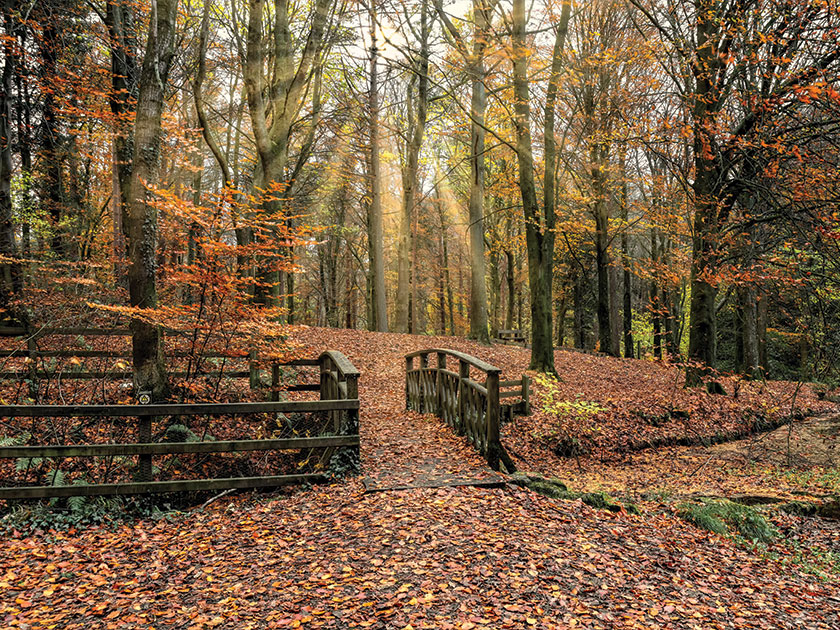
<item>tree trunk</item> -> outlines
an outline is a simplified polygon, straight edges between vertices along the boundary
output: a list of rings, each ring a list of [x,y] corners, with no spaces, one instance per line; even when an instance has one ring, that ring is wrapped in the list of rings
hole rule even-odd
[[[4,54],[4,63],[0,88],[0,254],[8,258],[14,258],[16,254],[11,185],[13,174],[11,123],[12,82],[15,71],[16,56],[13,52],[13,32],[12,11],[14,3],[10,0],[5,0],[2,15],[5,29]],[[13,308],[11,303],[16,292],[14,277],[16,273],[12,264],[5,262],[0,265],[0,320],[17,319],[12,312]]]
[[[127,3],[116,0],[107,0],[106,5],[106,25],[108,30],[111,65],[111,88],[109,96],[110,108],[115,120],[113,147],[113,204],[112,208],[114,273],[117,284],[124,285],[127,280],[124,262],[126,258],[126,229],[123,220],[128,211],[133,153],[133,131],[131,123],[137,96],[137,69],[134,15]]]
[[[175,25],[178,0],[158,0],[151,16],[147,45],[140,77],[134,135],[134,150],[128,200],[128,211],[125,217],[129,263],[128,276],[131,307],[154,310],[157,306],[156,257],[158,235],[157,214],[153,193],[145,186],[156,181],[161,141],[161,122],[165,99],[165,90],[174,55]],[[168,388],[160,327],[135,317],[131,323],[135,391],[150,391],[154,400],[167,396]]]
[[[501,291],[500,257],[497,251],[491,249],[490,256],[490,296],[491,308],[490,327],[492,333],[496,333],[500,327],[501,297]]]
[[[757,329],[758,347],[758,364],[760,368],[762,378],[770,378],[767,353],[767,340],[768,300],[766,295],[763,291],[759,290],[756,297],[757,303],[757,321],[756,325]]]
[[[544,126],[545,184],[542,210],[538,205],[530,124],[530,99],[528,75],[529,44],[526,37],[526,13],[524,0],[514,0],[512,12],[512,47],[514,114],[519,183],[526,226],[526,240],[531,308],[532,343],[530,369],[550,373],[554,373],[553,330],[553,306],[552,302],[555,224],[555,172],[556,148],[554,138],[554,111],[562,64],[562,55],[570,12],[570,3],[564,2],[560,22],[557,28],[544,110]]]
[[[596,266],[598,293],[597,314],[599,333],[600,351],[609,354],[613,354],[614,347],[612,331],[613,329],[611,316],[612,310],[611,301],[612,291],[610,285],[610,269],[608,223],[607,175],[605,166],[608,161],[608,147],[603,144],[593,143],[590,153],[591,176],[595,198],[594,212],[596,228]]]
[[[489,343],[485,258],[484,253],[484,213],[485,169],[484,165],[485,137],[484,125],[486,105],[484,55],[490,19],[484,0],[473,0],[473,16],[475,23],[475,30],[469,72],[472,81],[470,159],[469,238],[471,259],[470,328],[469,337],[484,343]]]
[[[376,36],[376,4],[373,0],[370,9],[371,38],[370,63],[370,82],[368,98],[369,116],[369,200],[368,235],[371,281],[372,331],[387,332],[388,328],[384,262],[383,229],[383,222],[381,202],[381,174],[379,140],[379,105],[377,61],[378,55]]]
[[[715,69],[721,66],[713,43],[719,35],[719,26],[711,0],[704,0],[698,4],[698,17],[696,25],[697,66],[703,70],[696,76],[692,112],[694,169],[695,173],[693,185],[694,217],[692,239],[692,257],[690,277],[691,292],[688,355],[690,364],[686,376],[686,386],[698,386],[716,365],[717,353],[716,311],[715,306],[717,288],[712,282],[716,264],[714,250],[721,208],[718,207],[717,188],[723,180],[719,158],[715,154],[716,113],[721,104],[718,83],[713,75]]]
[[[738,307],[741,317],[741,340],[743,361],[740,367],[743,375],[751,379],[758,379],[762,377],[760,360],[758,326],[758,313],[755,287],[748,285],[738,287],[737,291],[738,299]]]
[[[573,302],[574,320],[573,325],[574,347],[580,349],[586,349],[586,333],[584,323],[584,296],[583,273],[573,275]]]
[[[416,319],[416,315],[409,312],[417,306],[412,301],[412,278],[418,270],[414,269],[414,275],[409,267],[412,250],[412,228],[414,216],[418,208],[419,194],[419,156],[425,130],[428,102],[429,43],[430,27],[428,12],[428,0],[423,0],[421,7],[421,16],[419,50],[419,58],[415,60],[415,80],[410,81],[407,90],[406,106],[408,116],[405,169],[403,173],[403,203],[400,216],[398,244],[398,282],[396,304],[396,328],[398,332],[409,332],[409,322]],[[416,97],[412,89],[416,80]]]
[[[57,79],[58,35],[53,15],[44,15],[43,35],[39,42],[42,78],[48,87],[44,92],[42,121],[43,129],[41,134],[45,175],[44,182],[45,190],[43,195],[52,226],[52,234],[50,240],[52,250],[59,259],[66,258],[65,241],[61,224],[64,207],[64,189],[62,159],[57,118],[56,89],[50,84]]]
[[[621,217],[623,224],[621,243],[623,278],[623,317],[624,357],[633,359],[635,351],[632,328],[632,279],[628,229],[629,231],[628,214],[629,204],[626,165],[626,148],[622,146],[619,156],[619,168],[621,179]]]
[[[561,294],[557,310],[557,347],[563,347],[565,343],[565,323],[568,297],[565,285],[561,290]]]
[[[514,252],[508,249],[505,253],[507,265],[506,277],[507,283],[507,298],[506,329],[511,330],[514,326],[514,318],[516,306],[516,299],[515,278],[516,274]]]
[[[656,279],[658,272],[655,271],[650,283],[649,296],[653,335],[653,354],[656,359],[662,359],[662,344],[660,291],[658,283]],[[651,229],[651,262],[654,270],[659,260],[659,247],[656,227]]]
[[[322,54],[329,11],[332,0],[316,0],[308,32],[299,41],[305,41],[299,60],[295,64],[294,41],[290,33],[288,0],[274,0],[273,16],[273,66],[268,84],[264,84],[263,16],[265,0],[249,0],[249,13],[246,42],[246,54],[243,75],[258,162],[255,187],[262,190],[263,198],[259,207],[267,226],[279,220],[292,221],[281,217],[285,197],[290,197],[294,179],[286,179],[290,139],[306,89],[310,84],[316,59]],[[257,274],[258,281],[255,287],[255,301],[269,307],[282,306],[280,279],[276,263],[264,266]],[[288,321],[292,324],[294,307],[293,297],[294,283],[293,274],[289,273],[286,279]],[[288,246],[278,245],[283,249],[278,256],[286,261],[290,261],[293,255]],[[310,124],[314,125],[318,118],[314,113]],[[316,84],[312,97],[319,91]],[[267,235],[275,239],[276,234]]]

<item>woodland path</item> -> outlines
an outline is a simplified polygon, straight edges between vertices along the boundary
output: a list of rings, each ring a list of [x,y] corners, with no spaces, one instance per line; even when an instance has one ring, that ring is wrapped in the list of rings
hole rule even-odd
[[[334,330],[325,338],[323,329],[307,329],[297,337],[318,352],[335,347],[345,354],[360,372],[359,394],[361,402],[360,419],[361,450],[363,481],[368,492],[396,489],[469,485],[488,486],[505,484],[503,477],[492,471],[466,438],[459,436],[439,418],[405,410],[405,393],[404,354],[422,347],[435,347],[435,338],[413,337],[384,333],[370,333],[382,337],[375,347],[360,344],[357,331]]]

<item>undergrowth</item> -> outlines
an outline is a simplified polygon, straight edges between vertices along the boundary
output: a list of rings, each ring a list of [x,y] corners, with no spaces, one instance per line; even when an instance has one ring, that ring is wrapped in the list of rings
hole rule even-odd
[[[141,519],[154,519],[171,518],[178,513],[168,503],[164,503],[149,497],[96,497],[75,496],[64,499],[55,499],[37,502],[14,502],[0,519],[0,533],[7,535],[15,532],[26,535],[42,532],[84,529],[91,527],[115,527],[126,522]]]
[[[753,508],[726,500],[705,499],[700,503],[684,503],[677,506],[677,513],[680,518],[702,529],[724,536],[731,535],[738,536],[748,541],[759,542],[767,544],[772,542],[778,537],[778,531],[768,522],[766,518]]]

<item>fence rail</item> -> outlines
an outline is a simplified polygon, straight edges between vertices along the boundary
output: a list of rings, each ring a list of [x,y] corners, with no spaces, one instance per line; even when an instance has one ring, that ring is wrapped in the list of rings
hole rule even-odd
[[[102,337],[129,337],[133,334],[129,328],[47,327],[34,326],[28,329],[20,327],[0,327],[0,337],[19,337],[27,346],[11,350],[0,348],[0,358],[26,358],[31,360],[30,365],[17,370],[0,370],[0,380],[10,380],[29,381],[30,388],[35,387],[35,381],[56,378],[66,381],[75,380],[130,380],[134,373],[123,366],[116,369],[91,370],[76,366],[70,369],[49,369],[38,363],[38,359],[54,358],[59,359],[105,358],[122,359],[130,362],[132,358],[130,349],[120,350],[93,350],[72,348],[57,350],[38,350],[37,341],[49,336]],[[240,359],[248,361],[247,370],[218,370],[196,369],[189,371],[177,370],[168,372],[169,377],[180,378],[209,377],[214,378],[248,378],[251,389],[257,389],[261,384],[261,374],[258,355],[255,351],[202,350],[194,352],[183,350],[171,350],[166,353],[167,358]],[[272,374],[272,399],[278,400],[279,378],[281,366],[318,366],[320,361],[315,359],[295,359],[287,361],[272,359],[270,363]],[[190,334],[183,331],[165,328],[167,334],[182,338]],[[223,338],[241,337],[242,333],[224,333]],[[309,391],[305,386],[294,388],[298,391]]]
[[[468,437],[481,455],[485,457],[493,470],[499,470],[502,463],[509,473],[517,470],[503,446],[500,437],[501,408],[500,399],[500,369],[475,357],[449,349],[428,349],[406,354],[406,407],[422,413],[433,413],[442,418],[452,428]],[[482,384],[471,378],[471,367],[485,374],[485,379]],[[448,369],[447,361],[450,357],[458,362],[458,372]],[[436,355],[436,364],[430,367],[429,360],[430,355]],[[415,359],[419,359],[419,366],[415,367]]]
[[[351,449],[357,457],[360,443],[359,428],[358,371],[344,355],[336,351],[327,351],[317,359],[296,360],[295,365],[320,365],[321,383],[316,387],[320,394],[320,400],[271,402],[123,405],[0,405],[0,418],[133,418],[137,419],[134,442],[99,444],[46,444],[0,446],[0,459],[103,457],[137,456],[136,481],[129,483],[109,483],[62,486],[22,486],[0,487],[0,499],[25,499],[74,496],[114,495],[269,487],[325,480],[325,474],[317,473],[156,481],[152,479],[152,458],[161,455],[324,449],[319,462],[324,465],[338,448]],[[257,414],[294,414],[317,413],[326,414],[328,421],[324,427],[330,435],[255,440],[181,441],[154,442],[149,439],[153,420],[184,416],[211,416]],[[279,382],[279,368],[273,375],[273,382]]]

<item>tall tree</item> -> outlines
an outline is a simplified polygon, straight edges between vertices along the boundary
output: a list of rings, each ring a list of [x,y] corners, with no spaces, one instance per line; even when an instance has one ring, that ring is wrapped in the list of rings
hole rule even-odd
[[[376,0],[372,0],[369,9],[371,48],[370,46],[370,60],[368,102],[369,130],[368,171],[369,198],[368,215],[368,235],[371,287],[371,318],[368,324],[373,331],[388,332],[387,304],[386,297],[381,191],[382,181],[379,141],[379,116],[378,55],[376,31],[377,25]]]
[[[542,207],[538,202],[531,132],[530,86],[528,76],[529,44],[526,31],[527,19],[524,0],[514,0],[512,12],[512,53],[514,108],[514,120],[520,192],[525,220],[531,312],[532,342],[530,368],[544,372],[554,372],[552,290],[555,236],[556,172],[555,109],[571,6],[569,1],[564,2],[559,20],[554,24],[555,36],[544,110],[544,149],[545,163]]]
[[[290,19],[294,11],[287,0],[275,0],[273,4],[272,53],[272,66],[269,73],[265,72],[264,20],[265,0],[249,0],[246,53],[243,73],[258,162],[255,185],[262,193],[261,210],[267,219],[279,217],[285,198],[289,197],[293,180],[287,171],[291,137],[300,112],[307,88],[319,71],[317,60],[322,56],[327,41],[327,28],[334,0],[315,0],[308,32],[299,40],[292,37]],[[279,272],[275,269],[264,269],[260,281],[261,300],[268,306],[278,306],[280,293]],[[304,41],[300,58],[296,60],[295,41]],[[314,131],[314,119],[311,124]]]
[[[139,78],[139,87],[134,128],[132,165],[127,198],[127,211],[124,221],[129,259],[128,280],[131,307],[142,309],[154,309],[158,306],[157,277],[158,211],[155,204],[155,193],[148,188],[156,179],[161,147],[161,126],[168,81],[175,52],[177,0],[156,0],[152,5],[147,42]],[[140,316],[131,320],[134,381],[136,391],[151,391],[154,399],[167,395],[168,388],[161,328]]]
[[[3,47],[4,63],[0,80],[0,253],[5,259],[0,265],[0,318],[14,318],[11,301],[18,288],[15,281],[16,270],[9,260],[16,255],[15,232],[11,187],[13,172],[12,149],[12,119],[13,79],[15,75],[18,55],[15,50],[16,40],[13,11],[15,4],[12,0],[4,0],[2,7],[2,16],[4,31]]]
[[[465,61],[471,84],[470,125],[470,152],[469,156],[470,172],[469,220],[470,264],[470,324],[469,337],[485,343],[489,343],[485,253],[484,201],[485,193],[485,115],[487,106],[485,56],[492,16],[499,0],[473,0],[473,38],[471,48],[444,10],[441,0],[437,0],[437,11],[452,41]]]
[[[419,161],[427,119],[429,96],[429,72],[430,38],[432,22],[428,9],[429,0],[420,0],[420,31],[415,33],[419,49],[411,58],[410,69],[411,75],[406,87],[406,110],[407,118],[404,161],[402,170],[403,192],[403,201],[400,215],[398,243],[398,270],[396,304],[396,331],[401,332],[417,332],[417,300],[418,268],[411,269],[412,229],[414,215],[418,211],[420,198]]]

